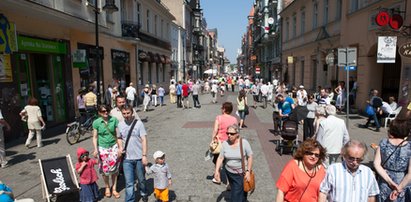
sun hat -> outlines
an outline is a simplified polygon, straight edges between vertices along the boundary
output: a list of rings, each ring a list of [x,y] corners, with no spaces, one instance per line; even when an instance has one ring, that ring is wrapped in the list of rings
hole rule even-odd
[[[154,160],[155,159],[163,157],[165,154],[165,153],[159,150],[160,151],[156,151],[153,155]]]
[[[299,88],[304,88],[304,86],[302,85],[300,85]]]

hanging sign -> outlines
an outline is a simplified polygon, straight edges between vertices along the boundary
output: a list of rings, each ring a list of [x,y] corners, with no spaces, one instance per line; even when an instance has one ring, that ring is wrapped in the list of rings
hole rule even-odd
[[[12,71],[11,63],[11,59],[9,54],[0,54],[0,82],[13,82]]]
[[[402,44],[399,48],[399,50],[398,50],[400,55],[404,57],[411,58],[411,42],[407,42],[409,43]]]
[[[17,41],[15,24],[8,21],[7,17],[3,14],[0,13],[0,52],[2,52],[8,54],[18,51]]]
[[[87,66],[86,54],[86,50],[82,49],[77,49],[79,50],[75,50],[72,55],[73,61],[73,67],[82,68],[86,68]]]
[[[377,63],[395,63],[396,49],[397,37],[395,36],[379,36],[378,39],[377,58]]]

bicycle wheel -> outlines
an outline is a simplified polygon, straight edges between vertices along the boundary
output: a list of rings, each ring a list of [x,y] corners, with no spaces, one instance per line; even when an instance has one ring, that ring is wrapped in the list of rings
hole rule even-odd
[[[76,124],[69,126],[66,130],[66,136],[67,142],[71,145],[72,145],[78,142],[80,138],[80,134],[77,127],[79,126]]]

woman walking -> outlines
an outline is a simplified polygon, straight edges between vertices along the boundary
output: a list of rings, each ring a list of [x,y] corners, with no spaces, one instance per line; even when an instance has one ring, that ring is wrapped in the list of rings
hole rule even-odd
[[[245,109],[248,104],[246,94],[244,89],[242,89],[241,91],[240,89],[239,96],[237,98],[237,107],[239,114],[240,118],[240,122],[239,125],[240,129],[244,127],[247,127],[244,123],[246,115],[246,113]]]
[[[105,185],[105,197],[109,198],[112,194],[116,198],[120,198],[120,195],[117,191],[117,178],[118,174],[119,160],[121,155],[122,147],[121,141],[118,141],[117,137],[118,131],[117,127],[119,123],[117,119],[108,115],[109,110],[105,105],[100,105],[98,108],[99,119],[98,117],[93,123],[93,135],[94,157],[99,159],[99,166]],[[111,176],[112,184],[110,188],[109,179]]]
[[[28,102],[28,105],[24,107],[24,108],[20,113],[20,115],[24,120],[26,116],[27,118],[27,124],[29,132],[28,137],[25,143],[25,147],[29,148],[31,141],[34,136],[36,133],[37,147],[41,147],[43,146],[42,141],[42,137],[41,130],[46,127],[44,126],[46,125],[42,117],[41,109],[38,105],[38,101],[35,97],[31,97]]]
[[[174,81],[172,81],[169,87],[170,95],[170,103],[172,104],[176,103],[176,86]]]
[[[325,176],[325,169],[322,163],[325,159],[326,155],[326,150],[320,144],[320,143],[312,139],[307,139],[299,146],[293,159],[288,162],[281,173],[276,185],[278,189],[276,200],[276,202],[293,201],[318,201],[319,189],[321,183]]]
[[[220,173],[220,167],[222,166],[224,160],[224,166],[223,168],[226,172],[229,183],[231,187],[231,201],[236,202],[247,202],[247,192],[244,192],[244,175],[247,180],[251,179],[250,178],[250,171],[252,170],[253,160],[253,153],[250,145],[248,141],[242,138],[240,138],[238,124],[234,124],[227,127],[228,140],[222,143],[221,151],[217,161],[215,170],[214,179],[219,182],[221,182]],[[245,170],[242,169],[242,159],[240,151],[240,140],[242,145],[244,156],[245,166]]]
[[[146,112],[148,110],[148,106],[150,102],[151,98],[150,94],[151,94],[149,87],[149,86],[150,85],[146,84],[144,89],[143,90],[143,98],[144,96],[143,102],[144,110],[142,111]]]
[[[303,130],[303,140],[313,137],[314,133],[314,124],[316,108],[319,105],[315,102],[314,101],[314,94],[313,96],[312,94],[308,96],[308,101],[306,105],[307,110],[308,108],[308,113],[306,118],[304,119]]]
[[[151,93],[150,92],[151,96],[151,104],[152,106],[157,107],[157,87],[154,83],[152,86]]]

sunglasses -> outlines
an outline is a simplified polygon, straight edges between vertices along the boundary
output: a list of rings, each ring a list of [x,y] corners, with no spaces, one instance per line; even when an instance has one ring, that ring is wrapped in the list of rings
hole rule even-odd
[[[346,158],[346,159],[351,162],[357,161],[356,162],[360,163],[364,160],[361,158],[357,158],[349,156]]]
[[[89,153],[85,153],[81,155],[80,158],[88,157],[89,155]]]
[[[236,135],[238,133],[230,133],[228,132],[225,134],[230,135]]]
[[[320,154],[311,152],[309,151],[304,152],[304,154],[308,156],[313,156],[313,155],[317,158],[321,157],[320,156]]]
[[[105,113],[109,111],[106,110],[101,110],[100,113]]]

